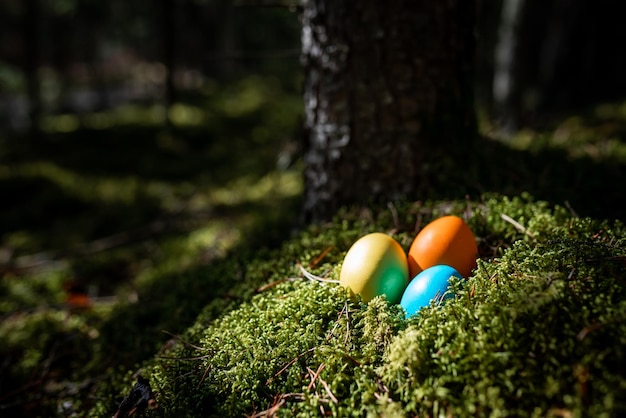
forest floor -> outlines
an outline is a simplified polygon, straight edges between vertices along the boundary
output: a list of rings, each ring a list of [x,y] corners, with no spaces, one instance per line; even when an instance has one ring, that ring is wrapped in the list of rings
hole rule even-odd
[[[82,407],[69,401],[78,391],[86,394],[82,408],[94,401],[93,387],[105,375],[128,370],[160,351],[172,335],[186,329],[203,309],[213,285],[193,280],[202,269],[237,271],[245,277],[244,259],[289,239],[297,223],[302,186],[299,153],[300,97],[286,93],[272,80],[247,79],[229,88],[171,108],[172,128],[163,129],[161,108],[134,104],[113,111],[81,115],[48,116],[42,123],[43,134],[36,140],[5,132],[0,140],[0,195],[5,196],[0,212],[0,337],[4,342],[1,352],[0,410],[27,416],[70,415]],[[526,192],[542,200],[566,207],[576,215],[626,220],[622,185],[626,179],[626,102],[603,105],[563,119],[542,130],[525,129],[506,142],[496,139],[487,123],[483,127],[484,140],[466,184],[451,189],[466,189],[470,199],[491,192],[514,196]],[[444,193],[434,199],[465,198]]]

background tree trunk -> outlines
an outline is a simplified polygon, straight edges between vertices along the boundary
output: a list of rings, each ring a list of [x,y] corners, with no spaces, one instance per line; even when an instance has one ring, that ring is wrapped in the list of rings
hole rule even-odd
[[[177,8],[174,0],[162,0],[163,11],[162,18],[163,44],[163,62],[166,68],[164,100],[165,114],[165,124],[168,130],[171,129],[172,122],[169,114],[170,110],[176,99],[176,92],[174,80],[176,42],[176,16]]]
[[[524,0],[503,0],[502,5],[501,16],[498,29],[498,41],[495,47],[494,57],[493,88],[494,115],[503,127],[503,134],[507,135],[518,129],[520,104],[516,102],[520,100],[519,87],[519,66],[516,60],[519,58],[518,47],[521,23],[523,18]]]
[[[340,206],[422,196],[437,188],[445,187],[443,177],[454,170],[461,170],[458,165],[472,148],[476,130],[473,108],[473,3],[460,0],[432,1],[395,0],[383,3],[376,0],[354,2],[346,0],[305,0],[303,4],[302,57],[305,70],[305,126],[307,138],[304,209],[306,221],[315,221],[330,217]]]
[[[23,28],[24,50],[23,48],[24,60],[24,71],[26,78],[29,107],[28,113],[30,124],[30,134],[32,140],[38,140],[40,135],[39,121],[42,111],[42,105],[41,92],[38,72],[40,60],[40,29],[41,7],[39,0],[27,0],[24,5]]]
[[[626,36],[626,29],[620,21],[626,12],[626,3],[603,0],[503,0],[495,1],[480,0],[483,14],[479,31],[481,38],[478,59],[482,61],[478,66],[481,77],[478,81],[482,105],[486,106],[505,135],[512,134],[522,127],[547,127],[567,113],[584,111],[597,104],[622,100],[626,91],[626,55],[615,51],[621,51],[619,44]],[[492,51],[491,34],[495,23],[490,14],[497,8],[501,9],[493,63],[489,62],[483,51]],[[493,67],[493,96],[490,101],[485,93],[489,78],[485,70]]]

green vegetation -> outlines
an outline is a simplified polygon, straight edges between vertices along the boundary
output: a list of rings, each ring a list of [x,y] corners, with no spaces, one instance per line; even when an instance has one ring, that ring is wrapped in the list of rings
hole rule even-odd
[[[227,87],[212,86],[172,109],[173,129],[162,128],[157,109],[139,105],[100,114],[58,115],[45,120],[46,134],[36,142],[9,136],[0,143],[0,193],[11,198],[2,204],[0,262],[1,411],[30,416],[111,416],[139,373],[149,378],[161,407],[149,416],[237,416],[274,411],[281,416],[332,413],[343,416],[450,416],[620,416],[626,407],[621,397],[626,385],[624,362],[626,250],[622,188],[626,165],[624,104],[606,105],[541,131],[525,131],[507,143],[489,137],[468,161],[468,169],[447,173],[449,187],[437,189],[423,202],[398,202],[387,207],[346,208],[331,222],[293,232],[302,185],[296,144],[300,104],[298,94],[273,79],[250,78]],[[318,275],[336,279],[346,250],[362,235],[376,231],[391,233],[407,250],[415,233],[431,219],[450,213],[465,217],[478,239],[481,259],[475,275],[456,289],[456,298],[442,307],[427,309],[409,322],[382,298],[365,304],[348,301],[336,284],[308,282],[297,264]],[[73,284],[90,295],[91,308],[72,305]],[[280,155],[294,160],[276,167]]]
[[[49,416],[88,412],[94,401],[93,385],[104,379],[108,381],[138,362],[153,356],[167,336],[160,331],[180,332],[190,325],[208,301],[229,291],[232,269],[239,270],[239,262],[262,244],[270,246],[289,235],[301,190],[300,168],[293,148],[298,130],[301,98],[283,82],[270,78],[251,77],[221,88],[209,83],[173,109],[173,128],[167,131],[150,106],[135,105],[98,114],[50,116],[42,125],[48,129],[36,142],[23,135],[5,136],[0,143],[0,192],[4,197],[0,219],[0,299],[2,376],[0,401],[3,410],[18,414]],[[92,307],[85,310],[71,305],[73,287],[89,295]],[[228,272],[220,283],[200,280],[207,270]],[[293,160],[278,167],[277,160],[282,155]],[[203,118],[180,117],[200,112]]]
[[[615,416],[626,409],[620,394],[626,389],[623,346],[626,329],[626,289],[623,282],[626,272],[626,231],[620,222],[602,222],[572,217],[566,210],[530,200],[528,196],[513,199],[490,197],[479,203],[452,202],[398,208],[398,224],[389,211],[373,214],[373,221],[348,211],[329,226],[312,228],[274,252],[254,258],[247,281],[231,290],[246,299],[234,311],[209,305],[192,326],[140,370],[159,388],[163,408],[169,416],[236,416],[273,410],[280,416],[309,416],[330,412],[339,416],[401,416],[414,414],[420,416],[564,416]],[[399,307],[379,298],[366,305],[349,301],[337,284],[310,282],[301,276],[293,263],[314,264],[313,272],[337,279],[342,257],[358,235],[375,230],[390,232],[406,247],[411,242],[416,215],[423,214],[423,222],[446,213],[464,214],[480,240],[485,256],[475,275],[465,283],[456,283],[456,298],[442,307],[425,308],[416,318],[405,321]],[[526,229],[524,233],[501,216],[516,218]]]

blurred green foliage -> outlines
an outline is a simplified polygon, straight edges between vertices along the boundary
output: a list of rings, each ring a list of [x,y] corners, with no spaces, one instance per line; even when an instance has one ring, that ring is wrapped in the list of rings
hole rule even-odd
[[[26,134],[13,133],[0,140],[0,191],[5,198],[0,219],[0,305],[3,367],[0,400],[3,410],[24,415],[53,416],[79,409],[82,401],[90,405],[93,385],[112,370],[123,369],[152,355],[166,338],[161,329],[177,332],[190,324],[208,300],[230,290],[230,278],[220,285],[214,280],[196,280],[206,269],[232,271],[232,261],[219,261],[235,251],[245,255],[262,243],[271,245],[290,233],[302,187],[298,159],[300,97],[274,78],[255,76],[224,86],[208,85],[170,108],[172,127],[164,128],[161,108],[138,104],[93,113],[49,115],[43,120],[44,137],[33,143]],[[70,299],[74,285],[89,296],[90,309],[74,309]],[[77,393],[82,394],[65,408],[61,399],[75,398]],[[279,167],[280,156],[288,161]]]

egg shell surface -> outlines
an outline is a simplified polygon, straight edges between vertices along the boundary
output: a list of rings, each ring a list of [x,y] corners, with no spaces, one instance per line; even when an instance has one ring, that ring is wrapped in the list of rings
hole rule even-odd
[[[398,242],[388,235],[381,233],[372,233],[362,237],[351,246],[344,259],[340,274],[340,284],[349,289],[352,296],[361,295],[363,301],[368,302],[375,297],[384,294],[389,302],[398,303],[408,283],[408,264],[406,254]]]
[[[408,255],[408,260],[410,276],[414,277],[423,270],[436,265],[448,265],[454,268],[464,277],[468,277],[476,266],[476,261],[478,250],[475,238],[469,227],[460,217],[450,215],[438,218],[427,225],[418,233],[411,245]]]
[[[405,311],[406,317],[408,318],[414,315],[423,307],[429,306],[432,300],[441,301],[453,297],[453,293],[446,293],[450,286],[449,282],[452,277],[463,278],[457,270],[447,265],[437,265],[426,269],[421,272],[410,281],[401,299],[400,304]]]

